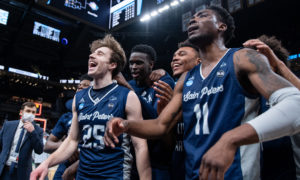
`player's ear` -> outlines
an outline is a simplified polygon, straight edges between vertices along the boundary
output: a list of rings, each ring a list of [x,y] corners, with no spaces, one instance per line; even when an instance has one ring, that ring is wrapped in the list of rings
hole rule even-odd
[[[218,29],[219,31],[224,33],[227,29],[227,25],[225,23],[219,22],[219,26]]]
[[[154,68],[154,61],[149,61],[149,63],[151,70]]]
[[[201,59],[199,57],[198,59],[197,57],[196,62],[197,65],[201,63]]]
[[[111,71],[117,68],[117,63],[116,62],[113,62],[109,63],[109,70],[111,70]]]

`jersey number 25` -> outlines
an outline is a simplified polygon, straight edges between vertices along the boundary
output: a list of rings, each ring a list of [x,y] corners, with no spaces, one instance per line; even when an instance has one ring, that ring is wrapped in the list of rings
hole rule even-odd
[[[83,143],[82,147],[88,148],[103,149],[104,149],[105,145],[104,143],[103,136],[100,134],[104,134],[105,128],[105,126],[103,125],[92,125],[94,126],[88,125],[84,125],[82,131],[85,133],[82,138],[83,139]],[[92,138],[93,136],[93,140]]]

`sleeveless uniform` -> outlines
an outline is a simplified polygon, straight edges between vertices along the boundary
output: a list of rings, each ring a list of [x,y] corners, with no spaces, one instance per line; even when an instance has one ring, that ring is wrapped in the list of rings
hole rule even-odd
[[[238,81],[234,71],[233,54],[239,49],[229,49],[225,55],[220,60],[211,72],[208,77],[204,78],[201,73],[201,63],[188,72],[184,83],[182,105],[184,125],[184,146],[186,154],[185,167],[186,165],[186,179],[191,179],[196,180],[199,176],[198,172],[202,157],[207,150],[214,145],[225,132],[232,129],[257,116],[259,106],[259,102],[258,98],[245,92]],[[242,146],[236,151],[234,162],[225,174],[225,179],[231,180],[252,179],[254,180],[259,179],[260,162],[259,164],[259,143],[247,146]]]
[[[77,179],[130,179],[130,174],[132,159],[129,143],[130,139],[129,135],[123,133],[119,138],[119,142],[114,149],[105,146],[103,139],[106,123],[111,117],[117,117],[126,118],[125,108],[129,89],[119,86],[113,82],[112,84],[98,90],[93,90],[92,87],[82,90],[76,94],[76,108],[78,116],[79,127],[79,131],[81,134],[79,146],[80,150],[80,155],[79,159],[80,161],[77,174]]]

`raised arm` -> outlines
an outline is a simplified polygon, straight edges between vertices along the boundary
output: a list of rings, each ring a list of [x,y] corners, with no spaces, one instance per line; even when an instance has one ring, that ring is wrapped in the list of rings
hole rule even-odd
[[[157,138],[161,137],[169,132],[176,123],[178,118],[175,118],[179,112],[182,104],[182,92],[183,84],[186,74],[185,72],[178,81],[174,91],[174,95],[169,103],[164,109],[161,113],[158,118],[150,120],[143,121],[137,120],[127,120],[125,121],[119,118],[114,118],[110,120],[107,124],[105,136],[105,143],[109,146],[114,147],[113,141],[118,144],[118,137],[121,133],[126,132],[130,134],[138,137],[147,138]]]
[[[300,89],[300,82],[299,78],[292,73],[289,69],[283,62],[283,61],[278,58],[275,54],[273,50],[266,44],[260,40],[258,39],[251,39],[242,44],[246,47],[254,47],[258,50],[257,51],[263,54],[267,57],[273,71],[286,79],[299,89]]]
[[[46,160],[36,169],[31,173],[30,180],[34,180],[38,178],[42,179],[47,175],[48,169],[48,168],[58,164],[69,158],[77,149],[79,137],[79,127],[78,123],[77,114],[75,106],[75,95],[73,103],[73,117],[70,132],[68,136],[57,150],[49,156],[47,160]]]
[[[134,136],[131,136],[132,142],[135,150],[137,167],[140,179],[150,180],[152,179],[151,172],[151,168],[147,143],[148,142],[144,139],[139,138]],[[133,119],[139,119],[143,121],[141,109],[141,106],[137,96],[133,91],[130,91],[127,98],[126,109],[127,118],[128,120]]]
[[[300,131],[300,114],[299,110],[300,106],[300,94],[299,90],[292,86],[289,82],[273,72],[270,67],[265,56],[262,55],[253,50],[248,49],[244,49],[237,52],[234,57],[235,69],[239,75],[245,75],[249,80],[255,89],[267,99],[268,98],[272,106],[269,110],[245,124],[225,133],[215,145],[203,156],[199,172],[200,178],[205,180],[209,177],[212,179],[223,179],[225,173],[233,161],[236,150],[238,146],[269,140],[283,136],[292,134]]]
[[[166,74],[166,71],[163,69],[156,69],[158,70],[153,70],[150,75],[149,77],[152,82],[158,81],[158,80]]]

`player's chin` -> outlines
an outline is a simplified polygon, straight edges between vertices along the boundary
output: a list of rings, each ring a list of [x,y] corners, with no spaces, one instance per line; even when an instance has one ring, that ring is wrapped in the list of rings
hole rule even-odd
[[[94,78],[96,75],[96,70],[94,69],[89,69],[87,74],[91,77]]]
[[[174,70],[173,72],[173,76],[178,76],[182,74],[184,72],[181,70]]]

